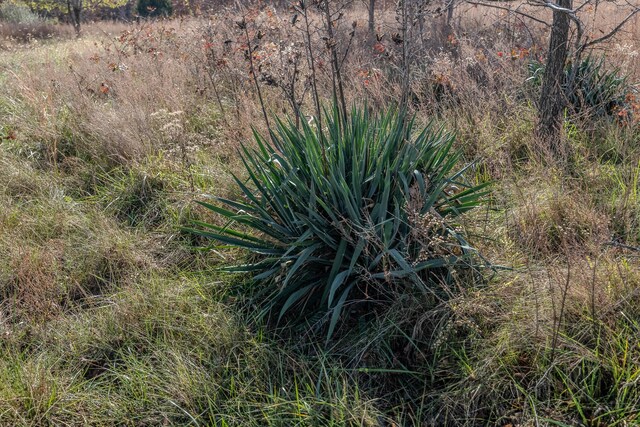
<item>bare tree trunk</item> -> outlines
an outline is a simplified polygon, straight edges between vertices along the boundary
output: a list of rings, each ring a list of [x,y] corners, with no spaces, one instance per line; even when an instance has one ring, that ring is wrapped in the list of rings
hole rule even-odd
[[[420,45],[422,55],[426,51],[425,22],[425,2],[421,1],[417,1],[412,7],[412,17],[409,21],[417,22],[419,31]]]
[[[564,74],[564,69],[568,54],[568,45],[570,18],[567,12],[554,10],[552,29],[539,106],[539,115],[538,134],[546,140],[554,151],[558,150],[559,136],[562,125],[562,118],[565,105],[565,96],[562,89]],[[572,0],[558,0],[557,6],[566,9],[572,9]]]
[[[368,30],[371,35],[375,32],[375,0],[369,0],[368,21]]]
[[[67,0],[68,13],[77,36],[80,37],[81,27],[81,20],[82,4],[82,0]]]
[[[452,32],[453,28],[452,20],[453,20],[454,9],[455,5],[454,0],[448,0],[447,8],[447,12],[446,23],[448,30]]]

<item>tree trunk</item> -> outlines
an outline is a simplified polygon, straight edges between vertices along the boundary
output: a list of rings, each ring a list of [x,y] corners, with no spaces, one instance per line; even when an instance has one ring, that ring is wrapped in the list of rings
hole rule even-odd
[[[76,33],[76,36],[80,37],[81,27],[81,20],[82,4],[82,0],[67,0],[68,12],[73,26]]]
[[[452,22],[453,18],[455,3],[454,5],[454,0],[449,0],[447,6],[447,12],[446,23],[448,30],[449,31],[453,32],[453,26]]]
[[[74,28],[77,36],[79,36],[81,31],[81,8],[79,7],[75,7],[73,8],[74,22]]]
[[[565,97],[562,87],[564,76],[564,69],[568,54],[568,45],[570,18],[567,13],[560,11],[553,11],[553,19],[552,30],[543,81],[541,96],[539,103],[539,116],[538,133],[540,137],[544,138],[554,151],[558,151],[559,137],[562,126]],[[558,0],[557,6],[567,9],[572,9],[572,0]]]
[[[373,34],[375,31],[375,0],[369,0],[368,17],[368,29],[370,34]]]

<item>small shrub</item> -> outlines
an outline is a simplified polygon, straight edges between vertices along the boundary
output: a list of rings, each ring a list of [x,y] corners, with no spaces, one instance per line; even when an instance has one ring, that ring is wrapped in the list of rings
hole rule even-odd
[[[604,58],[597,60],[591,57],[587,57],[578,64],[569,64],[566,71],[567,75],[566,92],[570,105],[577,111],[592,110],[592,114],[599,116],[609,115],[615,112],[617,107],[624,104],[624,96],[627,91],[627,85],[626,78],[619,75],[619,69],[608,70],[604,69]]]
[[[13,24],[36,24],[41,22],[41,19],[38,15],[31,11],[27,5],[20,3],[2,3],[0,6],[0,21]]]
[[[38,39],[46,39],[65,35],[65,30],[62,26],[53,24],[43,19],[38,15],[30,10],[29,7],[21,3],[0,3],[0,38],[4,38],[19,42],[26,43]]]
[[[9,39],[16,42],[23,43],[28,43],[34,40],[40,40],[56,38],[68,37],[70,34],[67,28],[60,25],[56,25],[44,22],[33,24],[0,24],[0,38]]]
[[[259,294],[268,311],[277,309],[280,318],[295,307],[303,319],[312,314],[329,315],[329,339],[343,311],[354,307],[355,303],[390,302],[398,295],[417,291],[432,295],[434,302],[448,299],[454,291],[452,286],[455,276],[472,264],[474,250],[469,246],[456,221],[460,215],[480,204],[485,185],[470,186],[463,181],[463,170],[455,171],[461,153],[452,151],[454,136],[430,124],[416,136],[413,121],[394,111],[376,118],[364,111],[354,110],[344,124],[337,110],[326,116],[327,132],[320,132],[304,122],[299,130],[290,122],[280,122],[271,134],[272,144],[256,133],[257,149],[243,147],[242,156],[252,188],[236,177],[236,182],[243,192],[244,201],[236,201],[217,198],[226,208],[204,203],[206,207],[240,226],[247,226],[254,234],[227,226],[196,223],[209,230],[191,230],[197,233],[235,247],[245,248],[259,256],[246,264],[228,270],[257,273],[254,279],[262,286]]]

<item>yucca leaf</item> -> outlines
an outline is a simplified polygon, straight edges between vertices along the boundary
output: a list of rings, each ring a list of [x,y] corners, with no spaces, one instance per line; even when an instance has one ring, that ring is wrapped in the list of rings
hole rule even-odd
[[[255,281],[260,281],[268,279],[275,274],[280,272],[281,268],[279,265],[278,266],[269,270],[264,271],[261,273],[253,277],[254,282]]]
[[[331,311],[332,312],[328,330],[327,335],[327,342],[331,339],[338,321],[341,315],[346,300],[354,285],[350,284],[342,293],[341,296],[336,304]]]
[[[194,225],[197,225],[206,228],[212,229],[216,231],[220,234],[233,236],[247,241],[257,243],[265,246],[269,243],[263,239],[256,238],[244,232],[237,231],[228,227],[222,227],[211,224],[206,223],[199,221],[193,221]]]
[[[333,305],[333,301],[335,294],[338,290],[344,283],[345,281],[351,273],[350,268],[337,274],[331,284],[329,289],[329,293],[327,303],[330,309]]]
[[[345,265],[345,255],[347,248],[348,243],[346,239],[343,239],[338,246],[335,255],[330,272],[328,278],[327,283],[333,283],[334,280],[339,271],[341,266]],[[330,285],[326,287],[325,295],[323,295],[323,303],[328,297],[328,293],[330,289]]]
[[[286,287],[295,274],[307,261],[316,250],[322,246],[320,243],[307,247],[296,256],[296,261],[288,272],[284,281],[282,285]]]
[[[188,232],[221,242],[221,243],[249,250],[256,253],[265,255],[272,254],[281,254],[280,250],[257,244],[255,242],[231,237],[224,234],[208,232],[196,229],[184,228],[184,231]]]
[[[414,274],[414,268],[409,265],[409,264],[399,252],[395,249],[392,249],[388,251],[389,255],[397,262],[401,269],[400,271],[402,272],[406,272],[407,275]]]
[[[284,303],[281,309],[279,315],[278,320],[279,322],[284,315],[291,307],[302,299],[313,287],[313,285],[308,285],[294,292],[290,295]]]

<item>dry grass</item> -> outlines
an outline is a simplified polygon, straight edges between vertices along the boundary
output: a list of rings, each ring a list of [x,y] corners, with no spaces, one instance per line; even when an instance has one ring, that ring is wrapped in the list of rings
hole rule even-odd
[[[640,308],[637,251],[640,229],[638,129],[609,120],[566,125],[567,158],[552,159],[540,154],[535,137],[535,89],[525,84],[527,63],[547,41],[541,29],[499,11],[466,6],[458,8],[455,38],[440,39],[442,18],[429,20],[427,45],[414,63],[411,106],[419,124],[434,120],[458,132],[458,143],[475,166],[475,181],[494,180],[491,207],[469,217],[465,225],[486,258],[509,268],[486,278],[482,288],[467,292],[448,305],[426,313],[420,300],[401,300],[391,312],[368,325],[361,323],[330,351],[299,340],[283,343],[248,321],[244,280],[210,272],[219,263],[229,264],[243,255],[223,248],[207,254],[195,253],[190,246],[207,244],[178,230],[206,214],[191,203],[209,194],[233,198],[239,195],[230,173],[243,174],[236,152],[241,143],[250,143],[252,126],[263,132],[266,128],[245,53],[247,41],[235,23],[242,13],[226,10],[211,18],[124,25],[104,23],[86,26],[83,38],[28,42],[4,41],[0,57],[0,387],[0,425],[136,425],[189,424],[264,425],[544,425],[555,419],[568,425],[637,425]],[[309,116],[314,113],[303,33],[291,24],[291,13],[266,7],[246,10],[252,42],[259,40],[254,57],[267,112],[292,114],[291,99]],[[347,103],[366,101],[372,110],[381,110],[399,99],[402,81],[398,76],[399,47],[390,39],[397,26],[390,11],[380,17],[381,48],[372,48],[365,33],[366,12],[348,9],[337,27],[339,47],[350,46],[343,67]],[[609,63],[638,80],[640,35],[638,20],[606,45]],[[330,57],[319,32],[312,35],[321,100],[331,100]],[[617,16],[604,4],[585,14],[589,32],[597,34],[610,28]],[[219,217],[205,220],[223,225]]]
[[[41,41],[42,40],[47,40],[65,38],[71,38],[73,34],[72,29],[66,26],[50,24],[45,22],[30,24],[23,24],[2,22],[0,25],[0,48],[4,47],[6,48],[16,44],[21,44]]]

